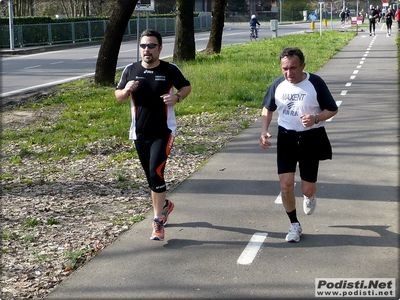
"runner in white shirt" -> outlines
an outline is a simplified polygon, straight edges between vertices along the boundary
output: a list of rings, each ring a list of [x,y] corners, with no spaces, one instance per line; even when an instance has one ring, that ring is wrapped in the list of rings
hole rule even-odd
[[[263,100],[262,121],[262,131],[260,139],[260,146],[264,149],[271,147],[269,127],[274,111],[278,112],[277,160],[278,172],[282,194],[282,202],[291,223],[290,230],[286,237],[287,242],[299,242],[302,229],[297,217],[294,190],[294,182],[297,163],[299,164],[299,168],[301,180],[301,189],[304,196],[303,204],[304,212],[308,215],[312,214],[316,206],[316,189],[319,161],[333,158],[331,145],[325,130],[325,121],[337,113],[338,108],[324,80],[318,76],[304,71],[305,65],[305,59],[301,50],[297,48],[285,48],[280,55],[281,67],[283,75],[275,80],[269,88]]]

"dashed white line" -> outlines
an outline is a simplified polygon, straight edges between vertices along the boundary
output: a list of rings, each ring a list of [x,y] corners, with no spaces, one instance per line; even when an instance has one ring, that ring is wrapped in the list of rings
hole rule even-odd
[[[24,68],[25,69],[28,70],[26,69],[31,69],[41,67],[41,65],[37,65],[33,66]]]
[[[60,64],[64,62],[65,61],[59,61],[55,62],[52,62],[51,65]]]
[[[337,106],[338,106],[339,108],[342,103],[342,101],[336,101]],[[333,118],[332,116],[331,118],[327,119],[326,122],[331,122]]]
[[[259,232],[254,234],[253,235],[246,247],[243,251],[239,258],[238,257],[237,263],[243,265],[250,265],[253,261],[259,250],[262,244],[265,240],[268,234],[269,233],[262,233]]]
[[[345,96],[347,94],[347,90],[343,90],[340,94],[341,96]]]
[[[352,84],[352,82],[347,82],[345,86],[348,87],[346,86],[351,86]]]

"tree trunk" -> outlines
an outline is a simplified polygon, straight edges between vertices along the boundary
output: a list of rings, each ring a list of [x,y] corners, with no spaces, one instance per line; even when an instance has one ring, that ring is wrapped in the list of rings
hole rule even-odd
[[[133,12],[136,6],[137,0],[118,0],[107,25],[103,41],[100,48],[96,65],[95,78],[95,83],[102,85],[114,85],[117,62],[121,44],[126,27]]]
[[[225,9],[227,4],[227,0],[215,0],[213,8],[213,14],[212,25],[210,33],[210,36],[205,52],[206,55],[210,55],[220,53],[222,45],[222,38],[225,16]]]
[[[175,62],[182,61],[187,61],[194,60],[196,51],[195,47],[194,28],[194,17],[193,13],[194,7],[194,0],[177,0],[177,14],[176,21],[175,42],[174,46],[173,59]]]

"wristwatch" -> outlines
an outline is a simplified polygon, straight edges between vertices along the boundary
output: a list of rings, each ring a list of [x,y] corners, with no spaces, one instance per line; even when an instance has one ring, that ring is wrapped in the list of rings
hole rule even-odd
[[[318,115],[315,115],[315,122],[313,123],[318,124],[319,123],[319,119]]]
[[[178,93],[174,94],[177,96],[178,96],[178,101],[176,102],[180,103],[183,99],[183,97]]]

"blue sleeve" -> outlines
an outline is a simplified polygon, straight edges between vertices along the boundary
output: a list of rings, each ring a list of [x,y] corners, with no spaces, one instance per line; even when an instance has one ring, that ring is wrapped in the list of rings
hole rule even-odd
[[[336,111],[338,108],[335,100],[334,99],[325,82],[322,78],[317,75],[313,74],[310,74],[309,82],[310,81],[311,82],[315,89],[317,93],[317,100],[321,109],[322,110],[326,109],[329,111]]]
[[[266,93],[265,97],[264,95],[263,103],[262,103],[265,108],[271,111],[275,111],[277,108],[275,101],[275,92],[280,83],[281,83],[285,80],[283,76],[281,76],[273,81]]]

